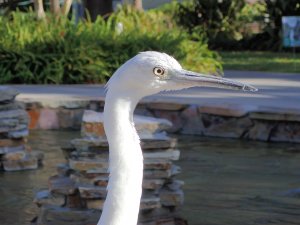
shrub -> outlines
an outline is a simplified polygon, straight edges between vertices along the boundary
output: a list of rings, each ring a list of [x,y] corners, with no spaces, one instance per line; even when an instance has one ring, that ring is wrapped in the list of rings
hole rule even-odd
[[[300,5],[299,0],[265,0],[266,7],[266,11],[264,13],[264,18],[262,22],[264,24],[264,28],[263,32],[253,37],[249,40],[247,40],[247,44],[250,49],[261,50],[273,50],[277,51],[282,49],[282,16],[300,16]]]
[[[222,69],[216,53],[209,51],[204,40],[195,41],[172,21],[171,17],[157,10],[149,11],[148,13],[138,12],[129,7],[118,10],[106,21],[100,17],[93,23],[89,21],[80,21],[76,26],[73,21],[63,17],[57,19],[48,15],[45,21],[36,21],[32,12],[25,13],[17,12],[12,13],[10,18],[0,16],[0,83],[39,83],[43,84],[78,83],[94,83],[105,82],[122,63],[141,51],[152,50],[162,51],[172,55],[180,61],[186,68],[204,72],[217,73]],[[116,29],[119,23],[123,23],[123,31]]]
[[[208,39],[209,47],[213,49],[228,50],[273,50],[275,51],[282,50],[282,16],[300,16],[300,5],[299,0],[272,0],[258,1],[255,3],[248,3],[244,0],[187,0],[182,3],[176,12],[179,18],[178,23],[187,28],[190,33],[198,33],[206,35]],[[260,25],[261,31],[257,33],[251,31],[251,26],[246,26],[254,22]]]
[[[239,20],[239,15],[245,4],[245,0],[195,0],[193,1],[187,1],[180,5],[178,13],[179,18],[178,22],[183,26],[188,28],[189,32],[203,33],[207,35],[209,46],[214,49],[225,48],[232,48],[232,47],[236,41],[242,38],[240,31],[241,24],[241,20]]]

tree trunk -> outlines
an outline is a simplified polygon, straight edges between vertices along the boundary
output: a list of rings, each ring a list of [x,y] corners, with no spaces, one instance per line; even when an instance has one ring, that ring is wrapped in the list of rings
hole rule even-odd
[[[64,0],[64,4],[62,8],[62,14],[66,16],[67,16],[70,10],[72,4],[72,0]]]
[[[37,20],[38,18],[39,20],[45,18],[45,12],[43,6],[43,0],[34,0],[34,8],[37,16]]]
[[[113,10],[112,4],[112,0],[85,0],[85,6],[87,9],[90,15],[92,21],[95,21],[98,15],[104,16],[110,14]]]
[[[134,8],[140,11],[143,11],[142,0],[134,0],[133,4]]]
[[[50,7],[51,13],[55,15],[59,15],[60,13],[60,4],[59,0],[50,0]]]

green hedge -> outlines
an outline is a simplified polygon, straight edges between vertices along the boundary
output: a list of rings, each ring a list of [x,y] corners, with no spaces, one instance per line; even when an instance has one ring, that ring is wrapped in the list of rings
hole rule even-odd
[[[270,0],[258,1],[251,3],[245,0],[184,0],[175,11],[175,14],[179,24],[186,28],[191,33],[203,34],[207,36],[210,49],[223,50],[256,50],[275,51],[284,50],[282,44],[282,16],[300,16],[300,4],[299,0]],[[258,31],[252,30],[251,25],[254,21],[260,27]]]
[[[100,17],[93,23],[89,21],[82,21],[75,25],[74,21],[64,18],[54,18],[49,15],[44,21],[36,21],[33,12],[24,13],[18,12],[12,13],[10,17],[0,17],[0,84],[8,83],[45,84],[51,84],[98,83],[105,82],[121,64],[141,51],[150,50],[155,50],[169,53],[179,60],[186,68],[202,72],[217,73],[222,70],[217,54],[209,50],[206,43],[201,40],[195,41],[185,32],[176,26],[171,17],[158,10],[150,11],[146,13],[135,11],[129,7],[118,10],[106,21]],[[120,21],[123,25],[123,30],[120,34],[117,28]]]

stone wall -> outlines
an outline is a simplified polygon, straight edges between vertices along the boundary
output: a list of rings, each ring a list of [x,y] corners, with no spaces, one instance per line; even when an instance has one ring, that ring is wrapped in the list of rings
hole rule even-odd
[[[300,112],[291,110],[272,108],[245,108],[235,105],[193,105],[176,103],[160,102],[148,102],[144,101],[137,106],[136,114],[169,119],[174,125],[167,131],[171,133],[207,136],[235,138],[253,140],[279,142],[291,142],[300,143]],[[26,103],[27,111],[30,117],[30,129],[80,129],[80,125],[84,109],[90,109],[98,111],[103,111],[104,102],[100,100],[98,101],[78,101],[58,103],[54,101],[52,104],[36,103]]]
[[[49,189],[37,193],[35,202],[41,209],[36,222],[37,225],[72,225],[76,224],[81,225],[92,225],[96,224],[100,216],[103,205],[106,195],[106,190],[108,182],[108,145],[103,128],[103,115],[87,109],[84,113],[81,131],[81,137],[76,139],[71,140],[70,146],[63,148],[68,164],[58,165],[58,174],[50,177],[48,183]],[[143,192],[140,206],[139,225],[176,225],[179,220],[176,215],[177,209],[183,202],[183,193],[182,189],[183,181],[177,180],[176,175],[181,172],[180,168],[172,163],[179,159],[180,151],[176,148],[176,140],[167,136],[163,131],[172,125],[169,121],[162,119],[158,119],[141,116],[135,116],[134,119],[137,130],[141,139],[141,145],[143,150],[144,162],[144,169]]]
[[[26,144],[27,140],[26,138],[29,132],[28,129],[29,117],[24,109],[24,105],[14,100],[18,92],[15,90],[1,85],[0,90],[0,169],[6,171],[13,171],[31,169],[36,169],[39,163],[42,159],[42,154],[31,151],[30,147]]]

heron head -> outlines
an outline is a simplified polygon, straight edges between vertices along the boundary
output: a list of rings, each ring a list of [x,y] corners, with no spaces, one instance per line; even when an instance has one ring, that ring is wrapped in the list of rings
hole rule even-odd
[[[161,53],[153,51],[147,51],[139,54],[129,60],[119,68],[108,82],[108,88],[113,86],[121,92],[123,91],[130,92],[137,96],[142,97],[163,91],[170,90],[178,90],[197,86],[202,87],[214,87],[218,88],[251,91],[256,91],[256,88],[240,82],[216,76],[203,74],[190,71],[183,69],[179,63],[172,57],[165,53]]]

